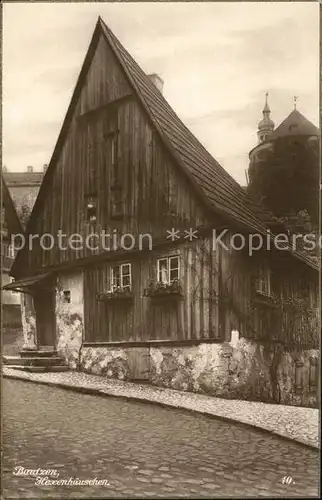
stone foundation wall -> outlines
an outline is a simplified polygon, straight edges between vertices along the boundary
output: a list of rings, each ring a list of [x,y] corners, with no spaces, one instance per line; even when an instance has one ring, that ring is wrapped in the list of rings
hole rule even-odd
[[[201,344],[197,346],[170,347],[164,346],[146,348],[149,360],[147,377],[141,377],[156,385],[181,390],[203,393],[213,396],[231,399],[238,399],[295,405],[316,406],[317,396],[317,389],[310,387],[310,360],[318,358],[318,351],[288,352],[281,347],[272,345],[266,345],[242,339],[233,344],[226,342],[218,344]],[[92,373],[124,380],[134,379],[133,354],[134,347],[84,347],[81,354],[80,365],[81,370]],[[297,363],[303,363],[299,375],[295,373]],[[297,391],[296,382],[300,378],[302,382],[302,388]]]
[[[316,385],[310,384],[311,359],[318,359],[318,351],[287,352],[283,347],[270,344],[266,345],[246,340],[242,338],[234,347],[225,342],[221,344],[202,344],[196,347],[170,348],[151,348],[151,381],[156,384],[176,389],[206,393],[213,396],[231,399],[241,399],[293,405],[316,406],[318,390]],[[297,379],[301,379],[301,387],[297,387]],[[298,363],[304,365],[299,368],[296,367]]]
[[[83,286],[83,274],[79,272],[73,274],[60,276],[57,283],[56,294],[56,347],[58,354],[62,356],[67,364],[71,369],[75,369],[79,367],[84,327],[84,309]],[[67,302],[63,292],[70,292],[70,303]]]
[[[81,362],[81,370],[86,372],[123,380],[132,378],[129,367],[128,356],[130,348],[128,349],[121,348],[89,347],[85,347],[82,349]]]

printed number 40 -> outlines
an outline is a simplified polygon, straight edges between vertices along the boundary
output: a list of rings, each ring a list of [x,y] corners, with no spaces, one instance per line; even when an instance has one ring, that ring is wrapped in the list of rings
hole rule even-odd
[[[294,483],[293,480],[294,479],[290,476],[284,476],[282,479],[282,484],[289,484],[287,485]]]

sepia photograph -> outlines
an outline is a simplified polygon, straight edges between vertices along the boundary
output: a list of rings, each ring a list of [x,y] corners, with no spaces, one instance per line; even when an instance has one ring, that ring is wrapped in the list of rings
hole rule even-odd
[[[2,373],[1,382],[1,493],[4,500],[10,499],[227,498],[320,498],[321,319],[320,314],[321,275],[320,56],[320,5],[318,1],[243,2],[233,1],[121,1],[2,2],[1,318]]]

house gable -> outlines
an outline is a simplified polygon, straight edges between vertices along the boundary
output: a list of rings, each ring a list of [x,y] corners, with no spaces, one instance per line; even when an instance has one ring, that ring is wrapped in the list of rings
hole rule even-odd
[[[177,168],[174,160],[165,148],[158,134],[128,81],[127,77],[102,33],[97,27],[90,47],[84,65],[87,71],[81,71],[81,83],[78,82],[66,119],[69,123],[63,125],[63,139],[59,139],[51,162],[49,166],[27,229],[27,234],[43,236],[42,243],[36,237],[32,242],[32,251],[22,250],[19,255],[13,273],[18,276],[38,272],[45,268],[68,264],[105,251],[102,242],[97,240],[99,249],[82,248],[78,245],[69,246],[64,250],[68,238],[74,234],[80,235],[84,242],[91,233],[113,235],[132,234],[150,234],[153,240],[167,237],[166,230],[173,228],[193,228],[204,224],[207,220],[205,205],[197,199],[188,181]],[[113,213],[113,201],[116,194],[122,205],[119,217]],[[87,206],[95,210],[94,220],[88,219]],[[59,233],[65,237],[60,249],[57,244]]]

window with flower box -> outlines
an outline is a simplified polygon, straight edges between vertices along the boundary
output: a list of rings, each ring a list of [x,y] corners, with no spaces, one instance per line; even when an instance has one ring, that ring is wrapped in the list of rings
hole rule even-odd
[[[164,257],[157,260],[157,274],[156,279],[150,281],[148,288],[145,289],[144,295],[151,298],[172,297],[182,298],[182,289],[180,281],[180,256],[167,256],[169,257]]]
[[[179,256],[173,256],[169,257],[163,258],[158,259],[157,264],[157,281],[161,283],[169,284],[176,280],[179,280],[180,276],[180,261]]]
[[[127,263],[122,264],[111,266],[110,275],[110,289],[97,294],[97,300],[102,301],[111,301],[120,300],[120,299],[132,302],[133,298],[132,289],[132,285],[131,264]]]

